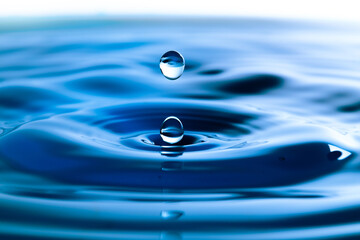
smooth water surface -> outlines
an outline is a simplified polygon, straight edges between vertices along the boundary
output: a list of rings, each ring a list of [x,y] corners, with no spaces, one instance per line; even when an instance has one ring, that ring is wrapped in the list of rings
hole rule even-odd
[[[158,19],[99,19],[28,19],[22,22],[3,19],[0,24],[0,239],[279,239],[360,239],[360,117],[360,27],[348,24],[297,22],[254,19]],[[175,81],[165,80],[159,68],[159,60],[163,53],[176,48],[186,59],[185,70],[181,78]],[[184,134],[174,142],[164,141],[160,134],[161,123],[169,116],[176,116],[184,126]]]

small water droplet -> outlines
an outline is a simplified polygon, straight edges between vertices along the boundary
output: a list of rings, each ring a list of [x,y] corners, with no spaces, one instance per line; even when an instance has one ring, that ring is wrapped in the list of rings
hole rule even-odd
[[[175,220],[180,218],[184,213],[182,211],[172,210],[165,210],[161,211],[160,215],[163,219],[168,220]]]
[[[178,118],[174,116],[169,116],[171,117],[166,118],[163,122],[160,129],[160,135],[163,141],[170,144],[174,144],[179,142],[183,137],[184,133],[183,126],[181,122]]]
[[[167,78],[171,80],[175,80],[179,78],[182,74],[184,70],[185,66],[185,61],[182,55],[176,51],[167,51],[160,59],[160,68],[163,75]]]

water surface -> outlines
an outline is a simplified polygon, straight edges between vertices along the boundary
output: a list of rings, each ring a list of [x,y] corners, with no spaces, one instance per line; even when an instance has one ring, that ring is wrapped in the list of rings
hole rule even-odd
[[[353,24],[318,23],[253,19],[90,19],[28,19],[21,21],[3,19],[0,25],[0,234],[3,239],[271,239],[360,239],[360,161],[358,157],[360,142],[360,83],[360,28]],[[159,58],[169,50],[178,50],[187,61],[182,77],[172,82],[164,78],[159,68]],[[159,135],[162,122],[170,115],[180,118],[186,132],[177,144],[167,144]]]

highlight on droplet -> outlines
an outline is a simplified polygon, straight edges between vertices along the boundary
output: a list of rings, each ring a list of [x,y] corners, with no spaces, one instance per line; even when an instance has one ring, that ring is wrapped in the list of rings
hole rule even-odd
[[[163,141],[170,144],[174,144],[177,143],[182,140],[184,133],[183,126],[181,122],[178,118],[174,116],[170,116],[165,119],[162,124],[160,130],[160,135]]]
[[[167,79],[171,80],[175,80],[179,78],[182,74],[184,70],[185,66],[185,61],[182,55],[176,51],[167,51],[160,59],[160,69],[162,73]]]

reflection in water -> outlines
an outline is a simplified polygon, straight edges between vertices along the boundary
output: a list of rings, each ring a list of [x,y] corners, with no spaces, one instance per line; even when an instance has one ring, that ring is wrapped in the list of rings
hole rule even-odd
[[[166,220],[176,220],[180,218],[184,213],[182,211],[170,210],[162,210],[160,214],[163,219]]]
[[[348,158],[351,154],[351,152],[345,150],[330,144],[329,143],[330,153],[333,155],[338,155],[337,158],[337,160],[343,160]]]
[[[177,232],[162,232],[160,238],[160,240],[182,240],[181,234]]]

